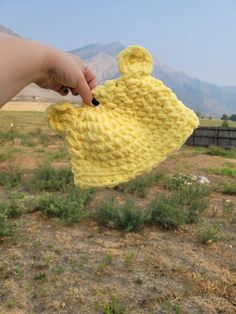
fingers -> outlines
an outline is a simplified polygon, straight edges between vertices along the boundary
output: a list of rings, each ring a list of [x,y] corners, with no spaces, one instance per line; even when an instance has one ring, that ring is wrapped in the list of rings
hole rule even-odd
[[[90,88],[86,81],[84,76],[82,76],[78,79],[77,86],[74,90],[75,93],[79,93],[82,98],[84,103],[89,104],[91,104],[92,98],[93,98],[92,95]]]
[[[96,86],[96,77],[94,73],[87,67],[86,67],[84,71],[84,76],[91,90],[95,88]]]

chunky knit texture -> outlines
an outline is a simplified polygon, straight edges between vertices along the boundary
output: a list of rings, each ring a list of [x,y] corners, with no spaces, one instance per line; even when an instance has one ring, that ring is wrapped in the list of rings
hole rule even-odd
[[[94,107],[84,104],[80,107],[76,107],[69,103],[62,103],[50,106],[47,111],[49,124],[52,129],[65,133],[70,155],[75,184],[83,188],[94,187],[112,187],[151,170],[158,165],[175,150],[179,149],[198,126],[199,121],[195,113],[178,100],[175,94],[160,81],[150,76],[152,69],[152,57],[145,48],[138,46],[130,46],[121,52],[117,57],[118,64],[120,71],[123,75],[117,79],[108,81],[103,85],[96,87],[93,94],[101,105]]]

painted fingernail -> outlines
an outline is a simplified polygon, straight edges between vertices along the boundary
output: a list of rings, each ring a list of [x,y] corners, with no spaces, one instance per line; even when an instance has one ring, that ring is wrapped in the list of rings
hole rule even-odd
[[[69,92],[68,88],[66,88],[62,91],[66,94]]]
[[[98,106],[99,104],[99,102],[94,98],[92,99],[92,103],[94,106]]]
[[[75,95],[73,96],[78,96],[80,94],[77,92],[73,94]]]

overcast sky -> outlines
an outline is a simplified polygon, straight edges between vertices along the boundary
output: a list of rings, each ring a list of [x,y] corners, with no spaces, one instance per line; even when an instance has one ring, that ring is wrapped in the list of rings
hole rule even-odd
[[[151,53],[156,55],[162,61],[175,69],[183,71],[187,74],[203,80],[222,85],[236,85],[236,0],[96,0],[65,0],[0,0],[0,24],[11,29],[23,36],[49,44],[64,50],[72,50],[93,43],[108,43],[114,41],[119,41],[125,45],[137,44],[145,46]]]

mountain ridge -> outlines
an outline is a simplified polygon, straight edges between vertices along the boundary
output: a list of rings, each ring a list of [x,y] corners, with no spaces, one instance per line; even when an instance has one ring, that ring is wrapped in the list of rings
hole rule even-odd
[[[236,86],[220,86],[216,84],[210,83],[188,75],[182,71],[176,70],[167,65],[154,55],[153,58],[154,62],[152,75],[156,78],[162,80],[164,84],[172,89],[180,100],[195,111],[203,114],[218,117],[225,113],[228,115],[236,112]],[[83,47],[71,50],[70,53],[80,56],[96,74],[99,85],[100,84],[107,80],[113,79],[119,77],[119,73],[115,57],[119,52],[125,48],[123,44],[117,41],[105,44],[97,43],[87,45]],[[32,88],[32,85],[31,85],[18,94],[16,99],[25,99],[38,97],[43,100],[52,101],[56,101],[61,100],[61,96],[52,91],[39,89],[36,85]],[[18,34],[0,25],[0,34],[10,35],[20,37]],[[73,100],[78,101],[78,97],[74,97],[70,95],[64,98],[66,100]]]

